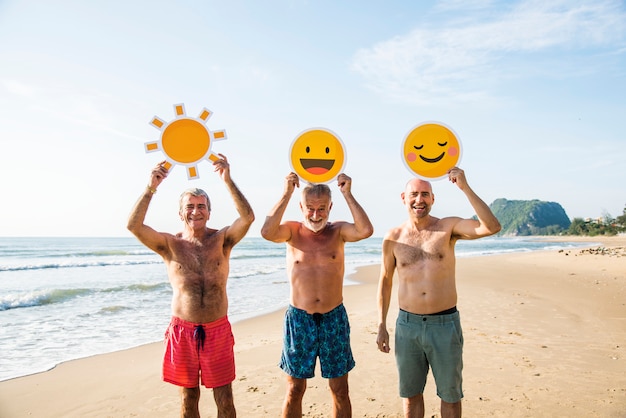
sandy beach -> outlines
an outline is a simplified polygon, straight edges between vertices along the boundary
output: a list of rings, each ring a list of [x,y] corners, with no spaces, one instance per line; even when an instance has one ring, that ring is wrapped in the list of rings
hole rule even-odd
[[[458,304],[465,337],[463,414],[469,417],[626,417],[626,237],[573,238],[588,242],[602,242],[585,249],[559,250],[457,259]],[[178,388],[160,381],[160,366],[163,348],[160,342],[131,349],[64,363],[47,372],[0,382],[0,417],[170,417],[179,415]],[[379,266],[366,266],[350,277],[361,284],[345,287],[344,302],[351,321],[352,345],[357,365],[349,376],[354,417],[402,417],[402,403],[397,393],[397,374],[393,354],[383,354],[376,349],[377,316],[376,295]],[[237,377],[233,384],[238,417],[279,417],[285,388],[284,374],[277,366],[281,348],[283,310],[271,314],[236,323],[234,327]],[[303,406],[305,417],[330,417],[330,397],[325,380],[318,376],[310,380]],[[439,404],[433,379],[429,376],[425,394],[426,417],[439,417]],[[216,417],[211,391],[203,388],[201,403],[202,417]],[[388,324],[392,341],[397,307],[395,291]]]

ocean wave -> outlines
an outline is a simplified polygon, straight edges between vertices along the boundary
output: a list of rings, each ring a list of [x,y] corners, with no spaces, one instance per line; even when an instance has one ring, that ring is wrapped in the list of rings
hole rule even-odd
[[[41,290],[23,293],[21,294],[9,294],[0,296],[0,311],[12,309],[40,306],[64,302],[65,301],[80,296],[91,293],[92,289],[55,289],[51,290]]]
[[[97,267],[133,265],[139,265],[158,264],[163,262],[159,259],[153,260],[115,260],[93,261],[81,261],[57,263],[44,263],[38,264],[34,263],[28,264],[4,265],[0,265],[0,272],[5,272],[29,270],[40,270],[53,269],[74,268]]]
[[[235,252],[231,253],[231,260],[266,259],[285,259],[285,252],[257,253],[240,253],[242,252],[237,253]]]
[[[238,271],[234,270],[234,269],[230,271],[229,276],[230,279],[238,279],[258,276],[262,276],[271,275],[286,269],[285,265],[281,263],[281,264],[262,266],[257,266],[254,268],[250,266],[244,270]]]
[[[459,257],[469,257],[493,255],[531,252],[575,248],[589,245],[584,243],[561,242],[547,243],[531,240],[520,240],[509,239],[510,242],[502,241],[506,245],[502,245],[496,241],[495,245],[490,245],[481,247],[466,245],[457,245],[456,254]],[[516,245],[511,245],[511,242],[516,242]]]
[[[75,298],[100,293],[111,293],[130,292],[134,293],[159,291],[171,289],[168,282],[162,282],[153,284],[134,284],[101,289],[95,288],[50,289],[37,290],[21,293],[13,293],[0,296],[0,311],[4,311],[12,309],[27,308],[62,303]]]
[[[100,309],[99,313],[104,314],[114,314],[123,311],[127,310],[131,310],[134,309],[126,306],[117,305],[113,305],[115,306],[110,306],[104,307]]]
[[[127,290],[143,292],[148,292],[157,291],[165,289],[170,289],[170,285],[169,282],[159,282],[161,283],[147,284],[134,284],[117,288],[120,291],[125,291]]]
[[[87,252],[83,252],[63,254],[57,255],[60,257],[99,257],[122,256],[151,255],[155,253],[148,249],[142,250],[133,250],[111,249],[101,250],[96,250]]]
[[[89,257],[129,256],[146,255],[156,254],[153,251],[143,246],[135,248],[96,248],[92,249],[82,248],[77,249],[59,248],[41,248],[36,246],[26,247],[19,247],[15,248],[11,246],[4,246],[0,245],[0,256],[18,257],[22,258],[27,257],[66,258]]]

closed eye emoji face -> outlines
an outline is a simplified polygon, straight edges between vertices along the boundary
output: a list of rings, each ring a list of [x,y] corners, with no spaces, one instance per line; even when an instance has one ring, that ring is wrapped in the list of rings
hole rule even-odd
[[[452,168],[458,165],[461,157],[461,144],[458,138],[450,128],[442,124],[435,122],[429,122],[417,126],[408,133],[404,141],[402,151],[402,158],[407,168],[419,177],[429,180],[437,180],[447,177],[447,172]]]
[[[316,128],[305,131],[298,135],[291,145],[290,154],[290,161],[293,171],[302,179],[310,183],[327,183],[336,178],[338,174],[342,171],[345,164],[345,150],[342,142],[335,134],[328,130],[320,128]]]

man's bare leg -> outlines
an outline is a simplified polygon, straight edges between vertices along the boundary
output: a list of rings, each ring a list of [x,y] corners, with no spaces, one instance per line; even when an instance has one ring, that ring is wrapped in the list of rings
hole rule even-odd
[[[461,414],[462,410],[461,405],[461,401],[454,403],[448,403],[442,400],[441,403],[441,414],[442,418],[461,418]]]
[[[333,400],[333,417],[338,418],[350,418],[352,414],[351,404],[349,396],[348,375],[347,372],[345,375],[337,378],[329,379],[329,384]]]
[[[307,379],[300,379],[289,376],[287,376],[287,390],[285,399],[283,405],[282,418],[302,418],[302,400],[306,389]]]
[[[232,389],[232,384],[228,384],[220,387],[213,388],[213,392],[218,412],[218,418],[235,418],[236,414]]]
[[[200,389],[199,387],[189,388],[181,387],[180,391],[181,395],[181,418],[200,418],[199,409]]]
[[[419,394],[409,398],[405,398],[403,403],[404,407],[404,412],[405,418],[424,418],[425,411],[424,406],[424,401],[423,394]]]

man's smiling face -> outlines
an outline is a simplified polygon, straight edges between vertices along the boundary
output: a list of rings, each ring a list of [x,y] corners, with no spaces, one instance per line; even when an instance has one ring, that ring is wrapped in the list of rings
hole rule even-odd
[[[428,216],[434,202],[434,196],[430,182],[419,179],[413,179],[407,183],[405,190],[401,195],[401,196],[410,216],[414,216],[418,218],[422,218]]]
[[[304,220],[303,223],[305,227],[316,233],[324,229],[324,228],[328,222],[330,210],[332,206],[332,203],[330,197],[326,195],[314,196],[316,195],[310,195],[306,196],[303,196],[300,206],[304,216]]]

